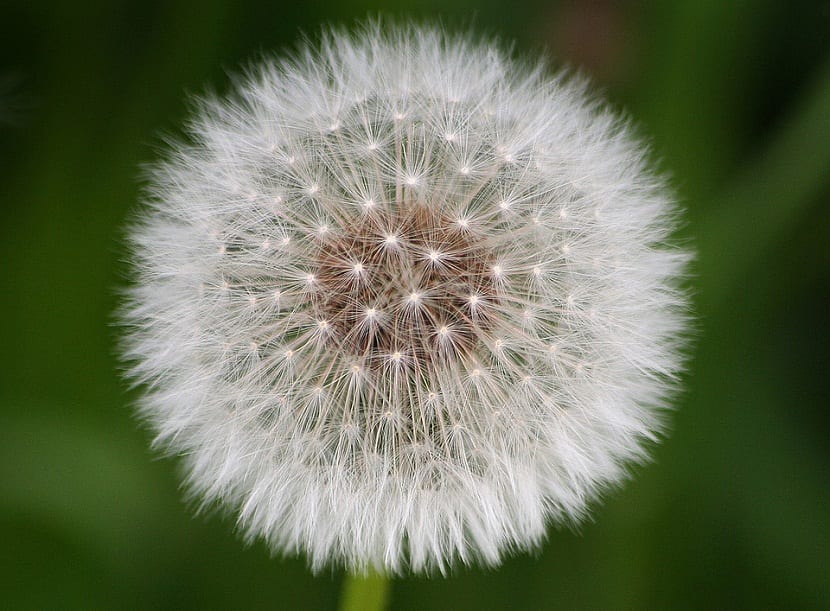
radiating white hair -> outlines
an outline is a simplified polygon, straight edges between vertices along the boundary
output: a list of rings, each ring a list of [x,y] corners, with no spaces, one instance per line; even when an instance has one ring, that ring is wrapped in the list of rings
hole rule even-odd
[[[550,521],[577,522],[597,495],[626,476],[627,467],[645,458],[645,446],[659,436],[661,418],[681,367],[687,300],[678,285],[690,255],[671,244],[676,208],[661,178],[649,171],[646,151],[616,114],[588,97],[584,82],[512,59],[497,46],[432,28],[373,23],[353,32],[330,30],[286,60],[264,61],[240,80],[231,96],[203,100],[189,126],[190,142],[178,143],[152,171],[147,206],[130,230],[135,284],[124,307],[125,351],[133,380],[146,386],[140,410],[166,451],[183,456],[190,490],[205,503],[233,510],[248,538],[265,538],[276,552],[304,552],[315,570],[333,564],[359,571],[446,570],[457,563],[498,564],[505,552],[538,546]]]

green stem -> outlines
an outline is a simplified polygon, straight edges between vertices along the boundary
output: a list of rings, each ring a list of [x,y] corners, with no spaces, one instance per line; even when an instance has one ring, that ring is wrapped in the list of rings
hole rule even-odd
[[[388,606],[390,590],[390,582],[385,576],[370,572],[366,575],[358,575],[347,573],[342,587],[339,611],[384,611]]]

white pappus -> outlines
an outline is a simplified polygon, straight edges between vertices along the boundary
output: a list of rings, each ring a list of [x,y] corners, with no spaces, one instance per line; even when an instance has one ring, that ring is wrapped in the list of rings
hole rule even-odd
[[[457,563],[498,564],[506,552],[538,546],[549,522],[575,523],[584,517],[589,503],[626,476],[628,466],[646,458],[645,445],[656,439],[682,364],[688,300],[679,287],[690,253],[671,244],[677,209],[661,178],[650,171],[645,149],[619,117],[587,94],[585,82],[513,59],[496,44],[448,34],[442,28],[371,23],[353,32],[332,29],[285,60],[264,60],[239,80],[230,96],[204,98],[189,125],[189,141],[176,143],[151,172],[146,205],[129,230],[134,279],[122,311],[129,376],[145,387],[139,411],[168,453],[182,455],[190,491],[206,505],[232,510],[247,538],[264,538],[276,552],[306,554],[313,569],[332,565],[385,572],[447,570]]]

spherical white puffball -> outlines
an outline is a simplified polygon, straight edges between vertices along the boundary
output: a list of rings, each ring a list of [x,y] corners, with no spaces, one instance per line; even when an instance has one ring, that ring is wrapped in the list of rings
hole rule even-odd
[[[670,242],[677,210],[663,180],[649,170],[646,152],[619,117],[587,95],[584,82],[512,59],[497,46],[432,28],[373,23],[353,32],[332,29],[285,60],[264,61],[239,80],[230,96],[203,100],[189,126],[189,141],[172,144],[165,160],[152,168],[146,206],[130,230],[134,283],[124,304],[125,352],[132,380],[146,387],[139,411],[169,453],[183,456],[189,489],[203,504],[232,510],[247,538],[264,538],[277,553],[304,553],[315,570],[330,565],[385,572],[447,570],[458,563],[498,564],[506,552],[538,546],[549,522],[574,523],[585,516],[587,505],[645,457],[645,446],[656,439],[680,369],[688,300],[679,287],[690,254]]]

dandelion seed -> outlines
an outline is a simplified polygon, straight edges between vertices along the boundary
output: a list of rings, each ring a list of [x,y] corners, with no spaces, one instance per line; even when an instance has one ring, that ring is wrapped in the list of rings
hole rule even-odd
[[[629,466],[644,459],[646,443],[656,437],[681,366],[687,302],[679,287],[689,254],[670,245],[676,206],[624,125],[587,95],[585,83],[517,64],[493,46],[433,29],[372,23],[354,35],[334,30],[289,61],[265,61],[230,97],[208,99],[192,122],[192,142],[178,146],[152,175],[147,213],[132,229],[133,266],[137,281],[124,307],[125,351],[134,381],[147,384],[141,411],[163,447],[183,457],[192,494],[234,512],[247,537],[264,538],[276,552],[304,552],[315,570],[331,565],[388,572],[446,570],[458,563],[498,564],[506,553],[538,546],[549,524],[580,521],[603,491],[625,479]]]

